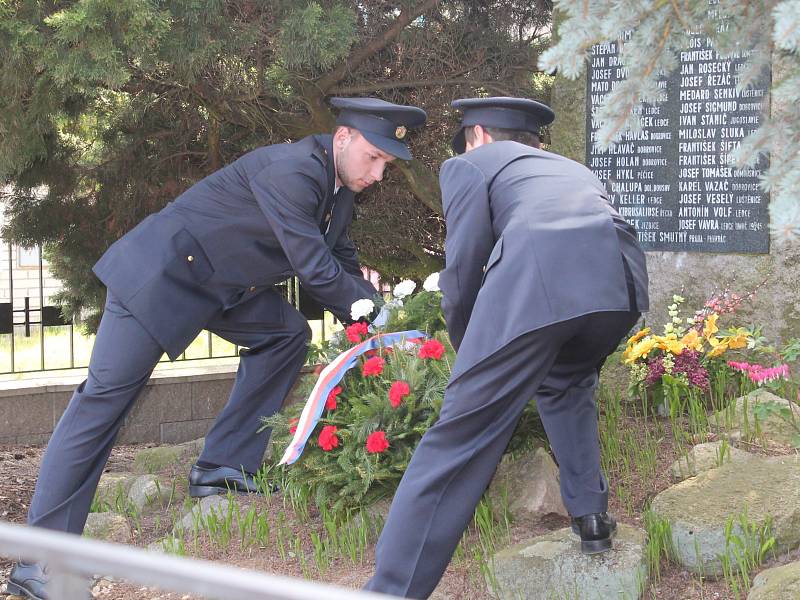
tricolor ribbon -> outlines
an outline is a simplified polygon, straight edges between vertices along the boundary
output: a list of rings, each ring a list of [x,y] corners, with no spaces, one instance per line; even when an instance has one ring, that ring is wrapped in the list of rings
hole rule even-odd
[[[337,356],[330,364],[323,369],[314,387],[307,400],[299,420],[293,438],[285,451],[279,464],[292,464],[299,458],[324,409],[327,398],[331,391],[344,377],[347,371],[355,366],[359,356],[371,350],[375,350],[381,347],[390,347],[414,340],[426,338],[426,334],[416,330],[379,334],[369,338]]]

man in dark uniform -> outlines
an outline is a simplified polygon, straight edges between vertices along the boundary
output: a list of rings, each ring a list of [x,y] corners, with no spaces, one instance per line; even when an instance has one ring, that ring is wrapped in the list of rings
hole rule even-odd
[[[456,100],[452,105],[464,110],[463,123],[453,142],[455,151],[467,153],[444,162],[440,178],[446,222],[446,266],[439,279],[449,336],[458,353],[445,394],[439,420],[424,435],[401,482],[376,549],[376,572],[366,589],[412,598],[426,598],[434,590],[499,463],[524,407],[533,397],[559,466],[562,497],[585,554],[609,550],[616,523],[607,513],[608,485],[601,471],[597,420],[594,394],[601,365],[648,306],[646,265],[633,228],[610,206],[603,185],[587,168],[571,160],[539,149],[539,128],[553,121],[555,113],[541,103],[513,97]]]
[[[411,159],[405,140],[406,128],[422,125],[427,117],[421,109],[370,98],[333,98],[332,104],[341,109],[334,135],[313,135],[295,143],[258,148],[197,183],[158,213],[150,216],[110,247],[93,269],[109,290],[105,310],[94,345],[87,379],[78,387],[50,439],[27,518],[30,525],[80,534],[117,432],[164,351],[174,360],[204,328],[244,348],[230,399],[207,434],[204,450],[189,476],[191,496],[256,490],[252,474],[260,468],[269,432],[257,433],[261,417],[276,413],[304,363],[310,332],[306,321],[273,286],[295,274],[306,292],[344,321],[349,321],[352,302],[375,295],[376,290],[362,275],[348,229],[352,218],[354,194],[382,179],[385,165],[396,158]],[[31,598],[47,598],[41,566],[19,563],[11,574],[7,591]]]

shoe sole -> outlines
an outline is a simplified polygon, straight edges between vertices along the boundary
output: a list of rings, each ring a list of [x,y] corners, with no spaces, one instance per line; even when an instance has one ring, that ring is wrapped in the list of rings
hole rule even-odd
[[[596,540],[581,541],[581,552],[586,555],[590,555],[602,553],[612,549],[612,538],[607,538]]]
[[[189,486],[189,493],[191,497],[198,498],[216,495],[226,495],[229,491],[236,494],[241,495],[255,494],[257,491],[250,492],[246,490],[239,490],[234,487],[230,488],[222,488],[215,486]]]
[[[23,598],[27,600],[44,600],[44,599],[31,593],[27,589],[16,584],[10,581],[7,581],[5,593],[13,596],[17,596]]]
[[[239,489],[235,486],[228,487],[193,485],[189,485],[189,496],[195,498],[200,498],[215,495],[226,495],[229,491],[239,495],[264,495],[260,489]],[[274,484],[269,488],[269,493],[273,494],[280,491],[280,487]]]
[[[571,527],[572,532],[576,534],[576,535],[580,535],[580,531],[578,527],[573,525]],[[617,527],[615,526],[611,531],[609,536],[614,537],[617,531]]]
[[[602,553],[612,549],[612,540],[618,531],[616,526],[610,531],[610,537],[597,540],[581,540],[581,552],[584,554],[589,555]],[[579,528],[573,525],[571,528],[576,535],[580,535]]]

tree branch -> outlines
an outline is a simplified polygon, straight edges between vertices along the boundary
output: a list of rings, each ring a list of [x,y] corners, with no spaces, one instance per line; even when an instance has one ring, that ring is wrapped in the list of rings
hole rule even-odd
[[[499,84],[494,81],[473,80],[460,78],[453,79],[430,79],[391,81],[354,86],[336,87],[329,90],[330,94],[335,95],[361,94],[379,90],[425,87],[434,86],[465,85],[495,87]]]
[[[423,163],[418,160],[407,161],[396,161],[391,164],[403,174],[407,181],[410,189],[416,198],[432,211],[439,215],[443,215],[443,210],[439,186],[437,177],[435,173]]]
[[[330,89],[358,67],[362,63],[379,52],[400,35],[407,25],[423,14],[439,4],[440,0],[426,0],[411,10],[404,9],[390,27],[380,35],[355,52],[343,63],[337,68],[317,81],[316,86],[324,96]]]

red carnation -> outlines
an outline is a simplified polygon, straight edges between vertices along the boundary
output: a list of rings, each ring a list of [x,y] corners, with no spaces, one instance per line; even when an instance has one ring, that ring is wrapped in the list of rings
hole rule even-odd
[[[402,402],[402,399],[410,394],[410,389],[409,384],[405,381],[399,380],[393,382],[389,391],[389,399],[392,406],[397,409]]]
[[[336,385],[330,392],[326,400],[325,408],[328,410],[335,410],[337,407],[337,397],[342,391],[342,387]]]
[[[425,342],[420,348],[418,355],[422,359],[431,358],[437,360],[441,359],[445,349],[443,344],[437,340],[432,339]]]
[[[323,427],[318,439],[319,446],[325,451],[330,451],[339,445],[339,439],[337,435],[337,426],[328,425],[328,426]]]
[[[382,453],[390,446],[386,438],[384,431],[376,431],[368,436],[366,443],[366,449],[368,453]]]
[[[364,363],[362,367],[362,374],[366,377],[379,375],[383,370],[385,362],[383,358],[377,356],[368,359]]]
[[[368,333],[368,327],[367,323],[361,322],[357,322],[352,324],[345,329],[346,336],[349,341],[353,343],[358,343],[362,341],[362,336],[366,336]]]
[[[291,418],[289,422],[290,428],[289,426],[289,431],[292,435],[293,434],[297,431],[297,428],[299,420],[298,418]]]

